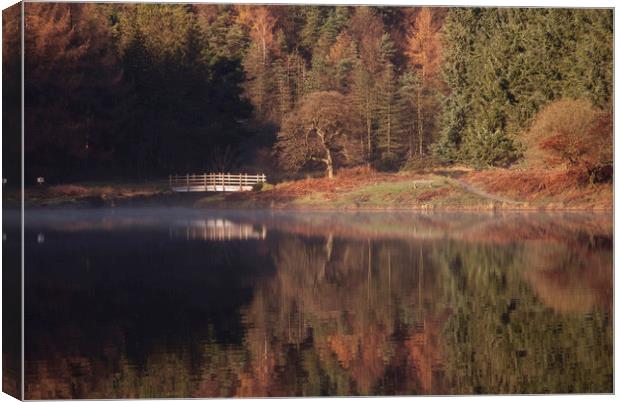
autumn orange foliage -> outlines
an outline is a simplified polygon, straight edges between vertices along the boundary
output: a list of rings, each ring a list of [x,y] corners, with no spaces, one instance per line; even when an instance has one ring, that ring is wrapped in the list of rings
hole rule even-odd
[[[576,201],[583,201],[582,204],[587,203],[587,200],[591,200],[592,207],[612,208],[612,189],[610,185],[604,184],[591,185],[586,172],[576,168],[551,170],[542,168],[525,170],[495,169],[468,173],[465,177],[467,181],[487,191],[512,198],[518,201],[529,202],[551,199],[555,202],[569,203]]]
[[[441,25],[441,21],[437,12],[431,8],[425,7],[421,8],[415,19],[413,26],[409,35],[407,53],[413,65],[420,69],[423,79],[434,77],[439,73],[441,64],[441,36],[440,31]]]
[[[593,181],[603,181],[611,178],[611,171],[606,172],[605,167],[613,165],[613,145],[612,140],[613,120],[611,114],[596,107],[586,100],[561,99],[550,104],[537,115],[531,127],[524,135],[524,141],[527,147],[525,154],[526,160],[531,166],[550,168],[566,167],[579,179],[589,178]]]

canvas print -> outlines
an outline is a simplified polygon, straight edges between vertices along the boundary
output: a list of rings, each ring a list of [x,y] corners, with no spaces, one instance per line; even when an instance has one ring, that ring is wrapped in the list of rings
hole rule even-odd
[[[3,392],[19,399],[81,399],[516,394],[613,394],[613,8],[560,8],[316,5],[22,2],[2,10],[2,40]]]

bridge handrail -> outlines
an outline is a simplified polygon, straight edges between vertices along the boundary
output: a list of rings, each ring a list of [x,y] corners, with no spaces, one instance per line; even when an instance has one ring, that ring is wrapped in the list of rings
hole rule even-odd
[[[205,173],[201,174],[169,175],[169,185],[172,187],[209,185],[230,186],[248,186],[266,182],[266,175],[261,173],[257,174],[235,173]]]

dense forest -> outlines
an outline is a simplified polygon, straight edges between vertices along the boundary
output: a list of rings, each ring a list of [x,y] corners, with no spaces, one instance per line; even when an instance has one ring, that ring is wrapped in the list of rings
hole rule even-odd
[[[589,172],[612,163],[611,121],[613,56],[613,11],[601,9],[419,8],[390,7],[112,4],[27,3],[25,7],[25,151],[27,180],[42,175],[53,181],[121,177],[146,178],[178,173],[231,169],[260,170],[284,176],[315,171],[331,175],[342,166],[368,165],[381,170],[397,170],[435,163],[462,163],[473,167],[510,166],[542,151],[546,161],[580,166]],[[4,14],[4,82],[19,82],[17,31],[10,22],[19,10]],[[5,86],[5,100],[18,87]]]

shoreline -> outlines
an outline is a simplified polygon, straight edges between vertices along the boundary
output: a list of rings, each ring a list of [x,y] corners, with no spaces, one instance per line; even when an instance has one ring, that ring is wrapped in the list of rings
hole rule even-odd
[[[532,171],[500,170],[479,172],[465,170],[385,173],[361,169],[341,170],[336,179],[308,178],[268,185],[257,191],[218,193],[194,192],[174,192],[162,184],[136,183],[80,183],[25,188],[25,208],[67,209],[133,207],[183,207],[195,209],[241,210],[344,211],[472,211],[521,211],[525,212],[554,211],[613,212],[613,183],[580,183],[564,173]],[[5,206],[20,207],[21,191],[4,189],[3,200]]]
[[[38,200],[34,202],[26,201],[24,210],[35,210],[96,209],[137,208],[189,208],[197,211],[206,210],[238,211],[242,210],[255,211],[260,210],[283,211],[312,212],[454,212],[490,212],[494,211],[509,212],[574,212],[613,213],[614,208],[589,206],[569,206],[552,203],[540,205],[529,205],[517,206],[513,204],[492,203],[461,206],[438,205],[378,206],[361,206],[349,205],[337,207],[333,206],[282,204],[269,205],[247,201],[218,201],[195,205],[199,202],[219,195],[197,196],[193,194],[189,197],[185,194],[166,193],[136,198],[95,198],[91,197],[68,201],[54,199]],[[20,204],[11,200],[4,200],[4,209],[20,209]]]

